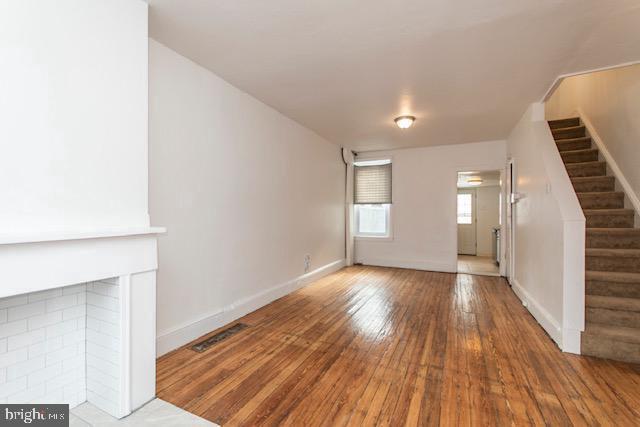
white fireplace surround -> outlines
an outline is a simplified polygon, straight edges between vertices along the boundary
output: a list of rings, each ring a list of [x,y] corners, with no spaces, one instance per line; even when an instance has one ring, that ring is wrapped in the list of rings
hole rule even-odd
[[[29,339],[31,335],[25,333],[55,337],[65,331],[65,347],[52,347],[50,356],[44,348],[36,363],[47,363],[61,369],[72,369],[75,362],[84,374],[84,378],[76,378],[77,393],[75,388],[60,403],[79,404],[86,399],[118,418],[124,417],[155,397],[155,281],[157,266],[157,234],[165,232],[160,226],[122,229],[109,229],[98,231],[66,231],[31,234],[0,235],[0,269],[3,273],[3,282],[0,288],[0,300],[5,307],[0,310],[0,331],[4,331],[0,339],[0,359],[6,365],[21,366],[12,370],[13,379],[28,381],[27,372],[40,372],[44,375],[53,375],[56,371],[44,369],[36,370],[37,365],[29,361],[29,356],[15,344],[16,349],[9,350],[6,345],[11,335]],[[118,358],[104,365],[92,360],[96,339],[100,345],[111,348],[110,358]],[[24,390],[25,384],[7,379],[7,369],[0,368],[0,395],[10,395],[16,383]],[[101,330],[101,320],[108,320],[110,329]],[[110,376],[103,377],[100,369],[111,369]],[[100,381],[109,381],[109,387],[103,389]],[[64,321],[65,308],[72,321]],[[38,400],[29,398],[29,393],[24,393],[25,400]],[[55,340],[54,345],[63,345]],[[40,321],[44,328],[38,328]]]

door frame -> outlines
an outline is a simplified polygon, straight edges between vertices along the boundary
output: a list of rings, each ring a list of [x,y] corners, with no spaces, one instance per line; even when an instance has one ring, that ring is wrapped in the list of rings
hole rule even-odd
[[[458,236],[457,213],[457,190],[458,174],[461,172],[476,171],[481,172],[496,171],[500,171],[500,189],[502,208],[500,222],[500,237],[501,241],[500,248],[500,257],[499,276],[506,277],[509,282],[509,271],[513,271],[512,267],[508,266],[509,262],[514,258],[507,253],[508,249],[504,243],[505,235],[511,236],[515,233],[507,232],[507,213],[510,212],[511,207],[508,207],[510,202],[510,196],[507,192],[507,184],[509,167],[513,163],[513,173],[515,178],[515,161],[509,157],[506,166],[504,162],[499,166],[492,166],[488,164],[464,167],[457,167],[455,178],[455,196],[454,201],[455,211],[455,234],[456,258],[458,255]]]
[[[504,256],[505,262],[505,271],[500,273],[507,277],[508,284],[513,285],[515,278],[515,263],[516,253],[515,249],[516,235],[516,229],[515,225],[516,215],[516,204],[515,195],[517,192],[517,184],[516,163],[513,158],[508,158],[505,171],[505,202],[505,230],[507,234],[505,241],[508,242],[505,246]]]

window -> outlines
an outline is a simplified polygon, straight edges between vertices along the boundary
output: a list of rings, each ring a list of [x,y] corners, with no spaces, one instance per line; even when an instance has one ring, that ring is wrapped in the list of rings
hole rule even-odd
[[[472,224],[472,217],[473,213],[472,206],[472,194],[467,193],[457,194],[457,224]]]
[[[374,237],[379,238],[390,237],[391,199],[392,194],[391,179],[392,173],[391,162],[389,159],[371,160],[354,163],[354,178],[355,234],[359,237]]]
[[[391,204],[357,204],[355,207],[356,229],[356,236],[382,237],[389,237],[390,208]]]

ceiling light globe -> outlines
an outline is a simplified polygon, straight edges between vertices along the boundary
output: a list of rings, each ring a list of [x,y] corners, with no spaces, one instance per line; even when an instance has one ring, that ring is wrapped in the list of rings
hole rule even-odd
[[[401,129],[406,129],[412,126],[415,120],[415,117],[411,116],[402,116],[398,117],[394,120],[397,126]]]

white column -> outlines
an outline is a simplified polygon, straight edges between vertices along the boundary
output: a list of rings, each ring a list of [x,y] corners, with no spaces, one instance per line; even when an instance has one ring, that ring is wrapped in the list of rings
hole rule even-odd
[[[156,360],[156,270],[134,274],[130,276],[130,389],[130,409],[135,410],[154,398],[155,394],[156,372],[155,368]]]

